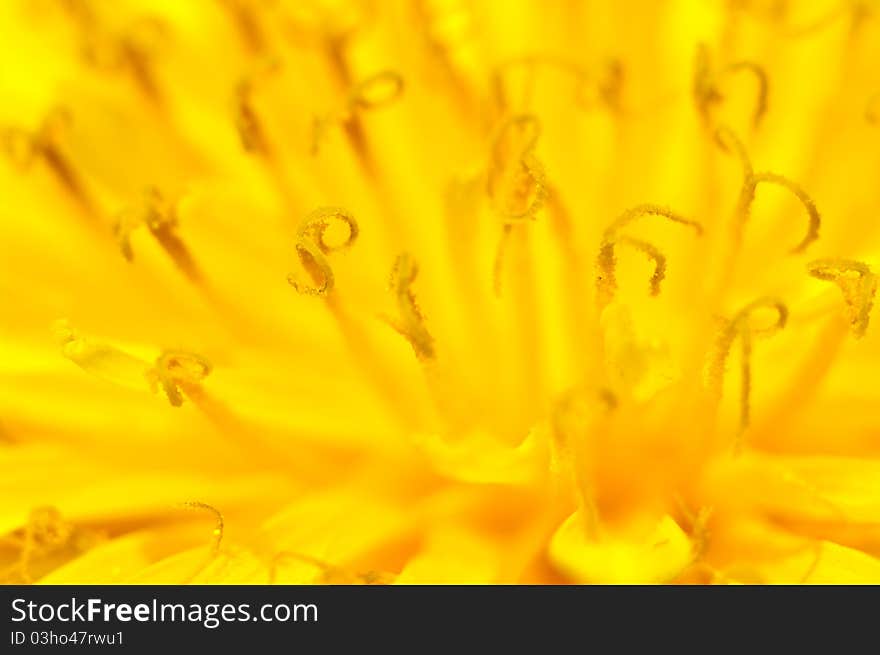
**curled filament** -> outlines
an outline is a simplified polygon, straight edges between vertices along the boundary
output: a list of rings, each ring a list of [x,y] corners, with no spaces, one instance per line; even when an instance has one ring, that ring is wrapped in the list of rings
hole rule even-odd
[[[350,213],[340,208],[327,207],[317,209],[307,216],[298,229],[295,246],[297,256],[310,281],[304,282],[292,274],[288,276],[288,281],[298,292],[309,295],[326,296],[333,288],[335,279],[327,257],[330,253],[346,250],[354,243],[358,236],[359,231],[357,223]],[[333,223],[341,223],[347,227],[347,235],[342,242],[334,244],[326,242],[326,232]]]
[[[818,279],[834,283],[841,289],[848,311],[848,316],[854,336],[858,338],[863,337],[867,329],[874,300],[878,285],[878,278],[866,264],[857,261],[841,259],[823,259],[810,262],[807,266],[809,274]]]
[[[367,78],[354,86],[347,98],[347,109],[352,113],[361,109],[371,110],[385,106],[397,100],[402,94],[404,90],[404,82],[402,77],[394,71],[387,70],[378,73]]]
[[[537,117],[531,114],[519,114],[509,118],[502,123],[493,138],[487,180],[487,192],[495,210],[505,224],[532,220],[545,201],[547,194],[547,185],[544,170],[534,152],[541,130]]]
[[[204,510],[209,512],[215,516],[215,527],[212,531],[212,554],[216,555],[219,552],[221,543],[224,535],[225,521],[222,513],[212,505],[199,501],[187,501],[180,504],[184,509],[200,510]]]
[[[183,402],[183,393],[189,388],[194,388],[206,377],[211,373],[212,366],[206,359],[196,354],[179,351],[166,351],[157,358],[155,365],[146,375],[153,388],[161,387],[172,406],[179,407]]]
[[[756,195],[757,187],[761,184],[775,185],[787,190],[801,203],[807,215],[808,225],[806,234],[791,250],[792,254],[801,253],[814,241],[818,238],[821,225],[821,217],[813,200],[801,187],[784,176],[770,172],[755,173],[742,143],[730,129],[722,126],[716,130],[716,141],[723,150],[734,153],[740,161],[743,169],[743,181],[737,205],[736,220],[734,227],[734,237],[737,243],[741,242],[745,225],[750,217]]]
[[[141,227],[146,227],[156,236],[176,228],[178,224],[177,212],[175,203],[166,201],[158,189],[154,187],[149,187],[144,190],[140,203],[125,209],[119,213],[113,227],[114,235],[125,259],[129,261],[133,261],[133,251],[131,245],[131,235],[133,231]]]
[[[74,525],[65,519],[54,506],[36,507],[31,511],[23,528],[2,539],[19,550],[18,560],[7,568],[0,569],[0,578],[7,584],[17,579],[29,584],[33,582],[32,564],[39,558],[54,554],[72,544],[77,539],[77,531]]]
[[[740,435],[750,424],[751,367],[751,356],[754,336],[770,336],[785,327],[788,317],[788,309],[782,301],[774,298],[762,298],[749,304],[734,316],[724,327],[719,337],[714,357],[709,368],[709,377],[720,396],[723,386],[723,381],[726,362],[735,341],[739,339],[742,348],[741,361],[740,419]],[[770,310],[776,313],[776,320],[767,327],[755,328],[752,324],[753,315],[760,310]]]
[[[758,90],[752,122],[754,127],[758,126],[766,113],[768,98],[768,77],[765,70],[759,65],[753,62],[746,60],[734,62],[716,70],[712,66],[708,48],[703,44],[699,44],[697,51],[693,82],[693,94],[698,111],[703,118],[706,124],[711,124],[713,111],[715,107],[724,101],[724,96],[720,89],[720,84],[724,77],[744,72],[751,74],[757,82]]]
[[[177,233],[179,199],[166,200],[156,187],[150,187],[145,190],[140,203],[126,209],[119,214],[114,225],[114,234],[124,257],[130,262],[134,258],[130,240],[131,233],[139,227],[145,226],[183,274],[195,283],[201,283],[201,272],[190,250]]]
[[[643,253],[654,262],[655,268],[649,283],[649,290],[652,297],[659,294],[662,281],[666,273],[666,257],[657,247],[648,242],[621,234],[621,230],[633,221],[643,216],[654,215],[692,228],[698,236],[702,235],[703,229],[700,223],[683,217],[662,206],[646,204],[629,209],[616,219],[605,231],[597,259],[597,298],[601,308],[607,305],[613,297],[617,289],[615,248],[619,245],[627,245],[636,249]]]
[[[402,253],[396,258],[390,281],[390,288],[395,297],[400,315],[400,320],[391,322],[392,326],[409,341],[417,357],[422,360],[433,359],[435,355],[434,340],[425,325],[425,320],[411,287],[418,274],[418,265],[415,259],[408,253]]]
[[[404,93],[404,81],[401,75],[395,71],[385,70],[369,77],[354,85],[347,94],[343,107],[339,110],[314,119],[312,153],[316,154],[327,131],[333,125],[346,125],[351,123],[360,112],[382,108],[396,101]]]

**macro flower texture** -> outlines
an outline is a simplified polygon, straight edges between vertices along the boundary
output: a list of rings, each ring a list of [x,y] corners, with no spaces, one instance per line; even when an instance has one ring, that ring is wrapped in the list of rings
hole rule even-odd
[[[0,352],[0,579],[6,584],[823,584],[880,583],[880,321],[876,309],[880,246],[880,4],[867,0],[561,0],[557,2],[482,0],[11,0],[0,4],[4,64],[0,69]]]

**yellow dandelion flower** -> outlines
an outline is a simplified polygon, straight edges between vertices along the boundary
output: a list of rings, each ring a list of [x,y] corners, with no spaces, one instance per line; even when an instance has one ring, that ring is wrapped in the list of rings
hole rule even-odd
[[[868,1],[644,0],[598,3],[324,0],[145,1],[14,0],[0,4],[5,63],[1,68],[0,257],[0,578],[7,583],[880,583],[880,332],[875,309],[880,267],[880,75],[880,12]]]

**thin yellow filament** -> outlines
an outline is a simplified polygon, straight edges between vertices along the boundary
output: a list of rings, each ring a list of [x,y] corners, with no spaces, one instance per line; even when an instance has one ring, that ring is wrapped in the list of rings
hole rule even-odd
[[[182,405],[184,393],[188,388],[197,387],[202,380],[210,374],[212,366],[206,359],[196,354],[179,351],[166,351],[157,358],[154,368],[147,373],[148,379],[153,387],[161,387],[172,406],[178,407]]]
[[[502,223],[502,232],[496,252],[493,272],[495,294],[500,295],[503,264],[513,225],[533,220],[547,198],[548,188],[543,167],[534,152],[541,130],[539,119],[531,114],[518,114],[508,118],[501,123],[492,138],[486,181],[488,197],[492,206]]]
[[[394,71],[386,70],[375,74],[354,85],[349,91],[341,110],[334,111],[314,119],[313,126],[312,155],[317,153],[328,129],[335,125],[352,126],[361,111],[369,111],[387,106],[402,96],[405,86],[402,76]],[[357,129],[349,130],[350,134],[357,134]]]
[[[408,253],[402,253],[397,257],[391,274],[390,287],[395,297],[400,315],[400,322],[392,322],[392,326],[409,341],[417,357],[421,360],[433,359],[435,355],[434,339],[425,326],[425,319],[412,290],[412,285],[418,274],[418,265],[415,259]]]
[[[742,434],[750,424],[750,402],[752,382],[751,357],[753,344],[752,339],[756,336],[769,336],[785,327],[788,317],[788,309],[781,300],[767,297],[759,299],[749,304],[733,317],[721,332],[709,370],[710,379],[715,386],[720,397],[722,390],[726,362],[735,341],[739,338],[742,350],[741,359],[741,377],[739,433],[736,443],[736,449],[740,448],[740,439]],[[768,327],[757,329],[752,326],[752,317],[757,311],[770,309],[776,313],[776,321]]]
[[[70,112],[65,107],[54,107],[46,115],[36,130],[29,130],[17,127],[7,127],[0,132],[0,145],[12,164],[21,170],[26,170],[38,159],[43,161],[66,192],[90,215],[94,216],[94,206],[78,173],[61,147],[62,135],[69,130],[72,120]]]
[[[681,578],[686,573],[704,565],[703,560],[709,547],[710,534],[708,526],[713,514],[713,508],[704,506],[695,512],[689,509],[684,500],[676,493],[674,500],[677,508],[686,523],[686,529],[689,534],[691,545],[691,557],[688,563],[675,575],[670,578],[669,583]]]
[[[177,234],[179,197],[167,201],[156,187],[148,187],[144,192],[139,204],[125,209],[117,216],[113,231],[123,256],[129,261],[133,261],[133,251],[131,245],[131,233],[139,227],[146,226],[152,235],[166,252],[181,272],[194,283],[201,284],[202,274],[188,247]]]
[[[225,7],[239,32],[242,40],[250,51],[257,53],[263,51],[266,46],[266,36],[257,11],[257,4],[251,0],[220,0],[221,4]]]
[[[543,168],[534,153],[541,131],[540,121],[533,114],[519,114],[510,117],[500,124],[492,139],[487,179],[487,192],[496,211],[504,223],[522,222],[532,219],[543,204],[547,194],[547,186]]]
[[[154,70],[155,55],[168,31],[167,25],[161,20],[155,17],[142,17],[132,23],[119,33],[102,33],[95,29],[88,30],[84,36],[85,40],[83,51],[87,62],[99,69],[114,71],[125,71],[130,75],[135,84],[148,99],[156,105],[160,105],[163,99]]]
[[[297,232],[295,248],[301,264],[311,279],[311,282],[303,282],[292,274],[288,276],[288,281],[298,292],[309,295],[325,296],[331,292],[335,283],[334,275],[326,256],[331,253],[342,251],[352,246],[358,236],[359,230],[357,222],[351,214],[344,209],[332,207],[317,208],[303,220]],[[328,244],[325,239],[325,234],[332,222],[341,222],[347,226],[348,233],[344,241],[338,244]]]
[[[625,244],[634,247],[648,256],[655,264],[655,269],[650,281],[650,295],[657,296],[666,273],[666,258],[659,249],[648,242],[620,234],[621,230],[633,221],[643,216],[651,215],[658,216],[694,229],[698,236],[702,236],[703,230],[701,223],[680,216],[668,208],[657,205],[645,204],[630,209],[621,214],[605,231],[597,259],[597,300],[601,308],[610,302],[617,290],[615,247],[619,244]]]
[[[204,510],[209,512],[214,515],[215,521],[215,527],[212,531],[212,548],[211,546],[212,555],[218,555],[225,530],[225,522],[223,514],[216,507],[201,501],[186,501],[180,504],[182,508],[196,510]]]
[[[821,217],[815,204],[802,188],[782,175],[769,172],[765,172],[752,175],[752,197],[759,183],[767,183],[776,185],[786,189],[792,193],[804,207],[808,216],[808,228],[807,233],[802,240],[791,250],[792,254],[802,253],[813,241],[819,238],[819,231],[821,224]],[[742,218],[743,222],[748,219],[748,214]]]
[[[752,121],[754,127],[758,127],[766,113],[768,104],[769,86],[767,73],[759,64],[747,60],[737,61],[714,70],[712,66],[709,50],[704,44],[699,44],[697,51],[693,83],[693,93],[698,110],[706,123],[711,125],[713,108],[724,101],[724,96],[719,87],[721,82],[724,77],[744,72],[749,73],[755,78],[758,88]]]
[[[242,146],[247,152],[263,156],[269,159],[273,156],[271,145],[262,122],[254,105],[253,98],[258,87],[266,78],[280,69],[280,63],[277,59],[271,58],[260,62],[255,68],[241,78],[235,88],[235,123]]]
[[[869,322],[872,308],[878,285],[878,276],[872,273],[869,267],[864,263],[852,260],[831,258],[816,260],[807,264],[807,269],[810,275],[818,279],[834,283],[839,287],[844,297],[848,312],[848,316],[854,336],[859,339],[865,335]]]
[[[757,188],[761,183],[775,185],[788,190],[803,206],[808,218],[807,232],[801,241],[792,248],[791,253],[796,254],[803,252],[810,244],[818,238],[821,225],[821,217],[814,202],[802,188],[784,176],[770,172],[755,173],[747,153],[742,143],[732,130],[723,126],[717,129],[715,135],[716,141],[723,150],[734,153],[740,161],[743,169],[743,181],[738,201],[734,226],[734,238],[737,246],[741,243],[745,226],[751,215],[751,210],[755,200]]]
[[[4,570],[2,578],[8,581],[12,581],[16,574],[24,582],[29,584],[33,582],[32,564],[35,558],[64,547],[69,544],[75,532],[74,526],[63,518],[61,514],[55,507],[48,506],[33,509],[30,513],[27,521],[23,528],[19,530],[21,536],[6,538],[10,543],[19,548],[19,558],[12,566]]]
[[[600,420],[615,410],[617,406],[617,398],[607,389],[597,389],[595,396],[575,390],[571,390],[561,396],[554,406],[551,418],[551,426],[555,444],[564,460],[570,464],[567,470],[571,477],[582,513],[585,532],[588,538],[595,539],[601,535],[601,520],[594,489],[587,472],[588,463],[585,448],[585,440],[595,421]]]

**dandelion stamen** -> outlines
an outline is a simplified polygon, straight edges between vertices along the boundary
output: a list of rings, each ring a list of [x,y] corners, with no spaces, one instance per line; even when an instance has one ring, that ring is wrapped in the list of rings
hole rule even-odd
[[[141,17],[118,34],[102,34],[95,30],[89,31],[85,36],[84,54],[87,62],[99,69],[127,72],[143,95],[156,106],[162,106],[164,99],[154,69],[155,55],[168,32],[166,23],[157,17]]]
[[[251,0],[219,0],[220,4],[225,8],[236,27],[242,40],[251,52],[256,53],[264,51],[266,47],[266,36],[257,11],[257,5]]]
[[[331,207],[324,207],[315,210],[305,218],[298,229],[295,246],[296,252],[302,266],[311,279],[311,282],[303,282],[291,273],[288,277],[288,281],[298,292],[309,295],[326,296],[332,291],[335,281],[334,275],[326,256],[349,248],[357,239],[359,230],[357,222],[351,214],[344,209]],[[343,242],[336,244],[326,243],[325,235],[332,222],[341,222],[347,226],[348,234]]]
[[[653,260],[655,268],[649,282],[650,286],[650,296],[658,296],[660,292],[660,286],[666,274],[666,258],[659,249],[648,242],[626,236],[622,236],[617,239],[616,243],[629,245],[642,252],[649,258]]]
[[[0,135],[0,145],[12,164],[21,170],[26,170],[37,160],[42,160],[52,173],[60,185],[74,200],[90,218],[96,218],[95,206],[77,170],[61,147],[61,137],[70,127],[72,120],[70,112],[64,107],[56,107],[49,111],[37,129],[32,131],[16,127],[5,128]]]
[[[200,501],[186,501],[180,504],[181,508],[196,510],[204,510],[209,512],[214,515],[215,521],[215,527],[212,531],[212,542],[211,551],[213,556],[216,556],[219,552],[225,529],[225,522],[223,514],[215,507],[207,503]]]
[[[807,264],[807,269],[810,275],[818,279],[834,283],[839,287],[843,295],[847,308],[849,321],[855,338],[863,338],[868,326],[871,312],[878,285],[878,276],[872,273],[867,265],[858,261],[832,258],[816,260]]]
[[[382,392],[382,397],[395,416],[403,414],[405,419],[409,422],[412,408],[398,400],[406,394],[400,387],[399,381],[389,374],[382,358],[377,352],[362,324],[353,318],[343,299],[333,292],[335,285],[335,276],[327,258],[329,254],[342,251],[352,246],[359,234],[358,224],[349,212],[341,208],[325,207],[317,209],[304,219],[298,230],[295,250],[301,265],[310,280],[302,281],[300,275],[289,274],[287,280],[299,293],[323,297],[347,343],[350,351],[366,377]],[[338,243],[329,243],[326,239],[326,231],[334,222],[343,226],[348,230],[344,239]]]
[[[354,85],[348,92],[342,109],[313,119],[312,155],[317,154],[328,130],[335,125],[341,125],[346,131],[354,149],[364,162],[369,163],[366,140],[359,118],[362,112],[382,108],[396,101],[404,93],[404,80],[398,72],[387,70],[375,74]]]
[[[204,378],[212,372],[212,365],[204,358],[196,354],[180,351],[165,351],[157,359],[155,365],[147,374],[148,380],[153,388],[161,387],[172,406],[179,407],[183,402],[184,394],[194,387],[198,387]]]
[[[64,519],[58,509],[50,506],[34,508],[29,514],[27,522],[20,531],[20,536],[8,540],[20,548],[18,560],[4,572],[3,579],[10,579],[16,575],[26,584],[32,584],[34,577],[32,570],[33,563],[36,558],[67,546],[70,542],[75,533],[75,527],[71,523]]]
[[[708,47],[701,43],[697,50],[693,82],[693,93],[698,110],[707,125],[711,124],[712,112],[714,107],[724,101],[724,96],[719,87],[721,81],[724,77],[744,72],[749,73],[755,78],[758,86],[757,96],[752,119],[753,126],[757,129],[767,110],[769,87],[768,76],[764,68],[755,62],[744,60],[731,63],[715,70],[712,65]]]
[[[796,197],[803,206],[808,216],[808,231],[802,240],[791,250],[792,254],[802,253],[814,240],[818,239],[821,222],[821,217],[815,204],[805,191],[795,183],[781,175],[769,172],[763,172],[752,175],[752,196],[759,183],[767,183],[776,185],[788,190]],[[742,221],[747,220],[748,216],[743,216]]]
[[[192,282],[199,285],[203,284],[203,276],[189,249],[176,233],[179,222],[178,215],[179,198],[167,201],[156,187],[148,187],[144,192],[139,203],[120,212],[114,225],[114,234],[124,257],[129,261],[133,261],[133,252],[130,238],[133,231],[142,226],[146,227],[182,273]]]
[[[710,378],[720,396],[722,391],[725,366],[734,342],[739,338],[742,350],[741,357],[741,375],[739,431],[735,445],[735,451],[739,450],[741,443],[741,436],[750,424],[750,402],[752,381],[751,358],[753,344],[752,339],[756,336],[770,336],[785,327],[788,317],[788,309],[781,300],[769,297],[756,300],[737,313],[727,324],[720,334],[709,372]],[[770,326],[755,330],[751,323],[753,314],[760,310],[773,310],[776,314],[776,320]]]
[[[594,427],[593,423],[603,419],[616,409],[618,401],[612,392],[606,389],[598,389],[594,398],[575,389],[563,394],[555,404],[551,417],[552,436],[559,455],[569,464],[568,473],[575,488],[587,538],[596,539],[601,535],[601,520],[594,487],[588,476],[589,463],[586,451],[585,439]]]
[[[531,114],[518,114],[510,117],[501,123],[492,139],[487,177],[487,192],[494,210],[502,222],[502,232],[496,252],[493,273],[493,284],[496,296],[501,296],[501,276],[508,243],[513,225],[532,221],[544,204],[548,194],[548,189],[543,167],[534,152],[541,130],[539,119]]]
[[[615,246],[623,243],[638,249],[654,261],[655,269],[650,281],[650,293],[653,297],[659,294],[662,281],[666,273],[666,258],[658,248],[648,242],[620,234],[621,230],[633,221],[643,216],[653,215],[665,218],[673,222],[692,228],[699,237],[703,234],[702,224],[679,215],[668,208],[657,205],[645,204],[630,209],[621,214],[605,231],[597,259],[598,274],[596,278],[597,298],[600,308],[605,306],[610,302],[617,290]]]
[[[256,91],[263,82],[270,76],[278,72],[280,68],[280,61],[274,58],[269,58],[262,61],[240,79],[235,88],[235,123],[243,148],[250,153],[260,155],[270,160],[274,159],[274,153],[259,114],[255,107],[253,99]]]
[[[813,200],[801,187],[783,175],[770,172],[755,173],[744,146],[731,129],[722,126],[717,129],[715,135],[716,141],[721,148],[727,152],[733,152],[741,162],[743,170],[743,181],[738,201],[734,226],[734,241],[737,246],[741,243],[745,226],[751,215],[751,209],[755,200],[757,188],[760,184],[772,184],[787,190],[798,200],[805,209],[808,219],[808,227],[806,235],[790,252],[796,254],[803,252],[810,244],[818,238],[821,225],[821,216]]]
[[[400,314],[400,322],[391,322],[392,326],[409,341],[417,357],[421,360],[433,359],[435,355],[434,339],[425,326],[425,319],[412,290],[412,285],[418,274],[418,265],[415,259],[408,253],[401,253],[396,259],[392,272],[390,282],[390,288],[395,297]]]

